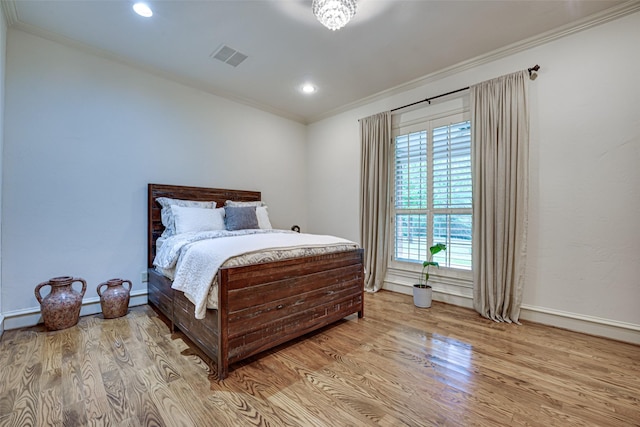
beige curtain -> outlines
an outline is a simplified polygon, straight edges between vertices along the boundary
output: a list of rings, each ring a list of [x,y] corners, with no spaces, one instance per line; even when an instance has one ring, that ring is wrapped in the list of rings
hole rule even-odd
[[[361,243],[364,249],[365,283],[365,291],[376,292],[382,288],[386,270],[388,252],[390,203],[389,190],[389,159],[391,147],[391,112],[384,112],[360,120],[361,154],[361,181],[360,204],[361,225],[360,229]]]
[[[481,83],[470,88],[473,135],[472,161],[473,169],[473,250],[474,308],[483,316],[497,321],[518,322],[522,297],[525,265],[528,198],[528,165],[529,123],[526,85],[528,76],[526,70]]]

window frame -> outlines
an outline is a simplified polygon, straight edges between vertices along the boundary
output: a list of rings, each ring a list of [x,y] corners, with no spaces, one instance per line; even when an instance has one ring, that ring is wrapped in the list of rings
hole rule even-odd
[[[469,108],[459,108],[446,110],[405,121],[399,120],[393,122],[391,141],[393,154],[390,158],[390,171],[389,175],[391,195],[390,204],[390,219],[389,223],[390,229],[388,268],[392,274],[413,273],[419,273],[422,269],[422,263],[418,262],[395,260],[396,246],[396,214],[427,213],[427,225],[432,229],[427,234],[427,247],[433,244],[433,217],[438,214],[469,214],[473,215],[472,208],[433,208],[433,129],[439,127],[471,120]],[[396,145],[396,137],[419,131],[427,131],[427,207],[423,209],[396,209],[395,199],[396,159],[395,155]],[[472,287],[472,269],[467,270],[453,267],[442,267],[430,270],[430,280],[439,281],[466,287]]]

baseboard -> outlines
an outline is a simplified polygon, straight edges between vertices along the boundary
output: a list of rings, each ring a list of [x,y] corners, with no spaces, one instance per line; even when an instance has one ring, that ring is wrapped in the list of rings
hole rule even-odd
[[[40,307],[35,307],[26,309],[12,311],[3,313],[4,317],[4,329],[8,330],[26,327],[34,326],[42,322]],[[100,300],[99,296],[91,298],[83,299],[83,302],[80,313],[81,316],[96,314],[101,312]],[[147,304],[147,290],[131,291],[129,306],[132,307]]]
[[[4,315],[0,314],[0,338],[2,337],[4,330],[4,319],[5,319]]]
[[[430,282],[433,287],[432,300],[473,309],[473,294],[471,277],[465,272],[461,274],[451,274],[447,276],[440,276],[432,275]],[[394,268],[389,268],[385,277],[383,288],[392,291],[409,295],[413,293],[412,287],[419,275],[415,272]]]
[[[452,289],[442,289],[434,286],[432,296],[432,300],[472,309],[473,307],[473,303],[472,296]],[[383,289],[412,296],[412,286],[401,284],[386,282],[384,284]]]
[[[623,322],[591,316],[523,304],[521,308],[520,319],[582,333],[636,344],[640,344],[640,325]],[[433,300],[473,309],[473,299],[472,290],[466,288],[441,286],[436,285],[433,289]],[[385,281],[383,289],[408,295],[412,295],[412,289],[410,285],[394,282]]]
[[[534,322],[592,335],[603,337],[636,344],[640,344],[640,325],[601,318],[558,310],[541,307],[522,305],[520,319]]]
[[[640,344],[640,325],[557,310],[527,305],[522,305],[520,319],[588,334],[636,344]],[[3,313],[0,317],[0,338],[5,330],[34,326],[42,322],[39,306],[32,308]],[[433,288],[433,300],[472,309],[473,305],[472,296],[452,289],[443,289]],[[82,300],[81,316],[96,314],[101,312],[99,297]],[[385,282],[383,289],[412,296],[412,287],[404,284]],[[147,304],[147,290],[131,292],[130,307]]]

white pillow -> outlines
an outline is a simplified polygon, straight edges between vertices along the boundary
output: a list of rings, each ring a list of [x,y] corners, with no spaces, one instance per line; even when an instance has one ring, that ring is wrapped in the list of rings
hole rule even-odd
[[[269,219],[267,208],[266,206],[258,206],[260,207],[256,207],[256,213],[258,224],[260,229],[272,229],[272,226]]]
[[[195,232],[221,230],[225,230],[224,215],[224,208],[214,209],[190,207],[184,207],[173,205],[171,207],[175,221],[175,226],[176,234],[180,234],[188,232]]]
[[[160,197],[155,200],[162,206],[161,215],[161,220],[165,229],[162,234],[162,237],[169,237],[175,234],[175,222],[171,206],[175,205],[183,207],[190,207],[207,208],[211,209],[216,208],[216,202],[212,201],[195,201],[169,198],[165,197]]]

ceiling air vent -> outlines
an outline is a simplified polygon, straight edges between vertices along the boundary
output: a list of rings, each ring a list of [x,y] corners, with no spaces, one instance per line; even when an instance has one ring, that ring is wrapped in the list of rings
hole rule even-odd
[[[210,57],[219,60],[228,64],[234,67],[236,67],[245,60],[248,56],[244,54],[237,51],[229,46],[223,45],[218,49],[211,54]]]

